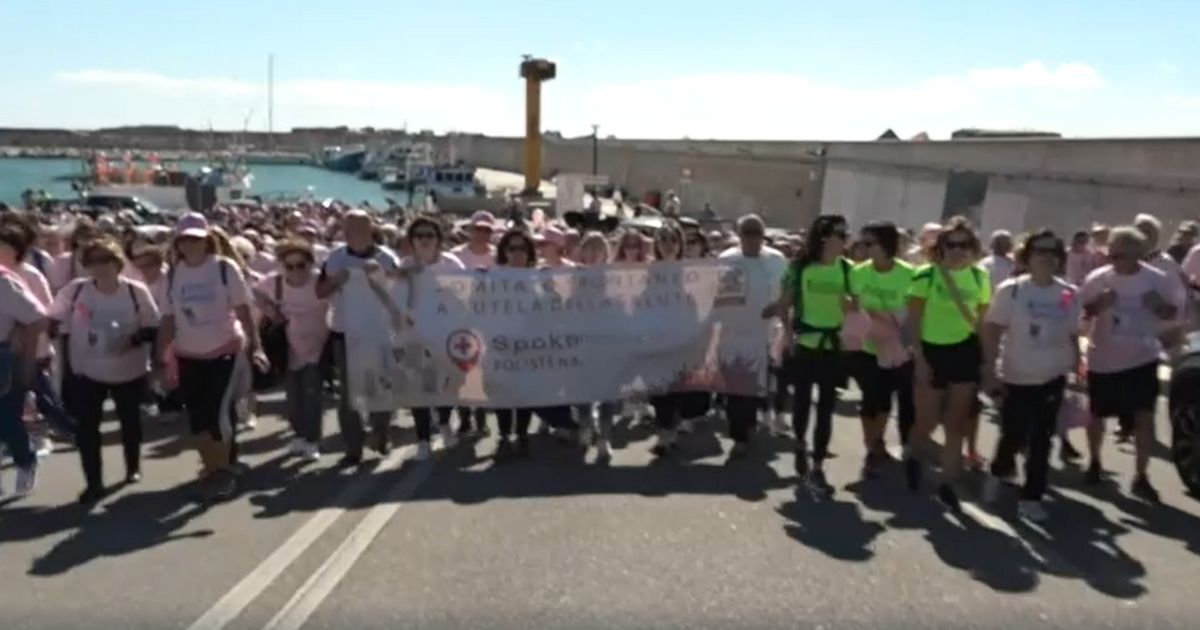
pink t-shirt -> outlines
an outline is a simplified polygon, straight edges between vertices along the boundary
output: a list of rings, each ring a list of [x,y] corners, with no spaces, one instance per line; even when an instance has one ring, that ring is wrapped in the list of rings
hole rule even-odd
[[[162,308],[164,316],[174,316],[176,336],[175,350],[181,357],[210,357],[232,342],[241,338],[240,323],[237,319],[235,309],[248,304],[248,291],[243,275],[234,262],[226,258],[210,257],[197,267],[191,267],[181,261],[172,271],[173,279],[168,278]],[[225,267],[225,281],[222,280],[221,266]]]
[[[81,265],[76,264],[73,252],[65,252],[55,257],[51,262],[45,274],[51,290],[55,294],[62,288],[78,277],[87,276]]]
[[[16,324],[31,324],[38,321],[45,316],[45,309],[28,289],[18,274],[5,267],[0,266],[0,342],[8,341]]]
[[[269,274],[256,285],[255,290],[263,298],[275,303],[287,321],[287,336],[290,348],[289,369],[294,370],[319,361],[329,332],[328,322],[329,304],[327,300],[318,299],[316,295],[316,272],[299,288],[279,279],[279,273]]]
[[[47,279],[37,268],[27,262],[23,262],[16,271],[26,286],[31,295],[35,298],[44,309],[49,309],[53,299]],[[48,335],[44,333],[39,336],[37,358],[41,360],[52,358],[54,354],[53,346],[49,341]]]
[[[69,334],[68,351],[72,371],[95,381],[108,384],[120,384],[129,382],[149,373],[150,343],[134,345],[129,341],[140,329],[158,326],[159,317],[158,309],[149,291],[143,284],[120,278],[116,291],[110,294],[102,293],[92,280],[81,277],[59,291],[49,312],[51,317],[62,322],[62,331]]]
[[[1166,302],[1182,308],[1182,303],[1177,299],[1176,288],[1164,273],[1142,262],[1140,271],[1131,275],[1117,274],[1109,264],[1090,273],[1079,294],[1084,306],[1094,302],[1110,286],[1117,294],[1115,305],[1096,316],[1088,344],[1088,370],[1099,373],[1112,373],[1134,368],[1159,360],[1162,349],[1159,339],[1160,321],[1142,302],[1144,293],[1155,291]]]
[[[460,260],[467,269],[490,269],[495,263],[496,250],[494,246],[489,245],[487,253],[483,254],[477,254],[470,249],[469,244],[463,244],[452,249],[451,253]]]

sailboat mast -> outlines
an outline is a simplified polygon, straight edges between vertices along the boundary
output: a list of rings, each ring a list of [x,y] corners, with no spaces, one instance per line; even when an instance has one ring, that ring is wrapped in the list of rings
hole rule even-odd
[[[268,111],[267,115],[268,121],[268,148],[274,150],[273,123],[273,92],[274,70],[274,56],[272,52],[268,57],[268,67],[267,71],[268,79],[267,93],[268,107]]]

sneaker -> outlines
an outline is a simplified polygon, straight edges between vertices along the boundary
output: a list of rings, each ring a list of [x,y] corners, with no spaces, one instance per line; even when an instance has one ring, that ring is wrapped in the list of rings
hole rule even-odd
[[[376,435],[372,441],[373,443],[372,448],[379,454],[384,457],[388,456],[391,452],[392,447],[390,442],[389,435],[385,432]]]
[[[794,466],[796,474],[799,480],[803,481],[807,479],[809,472],[809,465],[807,452],[804,447],[800,447],[794,450]]]
[[[416,452],[413,458],[417,461],[427,461],[432,455],[432,449],[430,443],[427,441],[420,441],[417,445]]]
[[[984,480],[982,492],[982,499],[985,504],[996,504],[1003,484],[1003,479],[993,475],[989,475]]]
[[[458,444],[458,437],[451,428],[449,424],[443,424],[440,429],[441,436],[444,449],[454,449]]]
[[[35,455],[39,458],[43,459],[48,457],[54,452],[54,442],[50,437],[44,436],[36,440]]]
[[[306,442],[304,452],[300,455],[304,461],[311,462],[316,462],[320,460],[321,454],[319,444],[315,442]]]
[[[657,457],[663,457],[670,453],[674,445],[674,432],[663,430],[658,433],[657,441],[650,451]]]
[[[1136,497],[1148,503],[1160,503],[1159,492],[1151,485],[1147,477],[1143,475],[1136,477],[1131,486],[1131,494]]]
[[[874,479],[879,477],[882,466],[882,462],[877,454],[873,452],[870,452],[865,456],[861,472],[862,479]]]
[[[1103,473],[1098,461],[1091,461],[1085,474],[1085,484],[1093,486],[1101,484],[1103,480]]]
[[[144,479],[140,471],[129,471],[126,476],[126,483],[132,485],[140,483]]]
[[[920,489],[922,474],[922,469],[920,461],[911,455],[906,457],[904,462],[906,481],[909,490],[915,492]]]
[[[784,414],[772,414],[767,423],[769,431],[777,435],[785,435],[790,431],[790,427],[788,423],[784,418]]]
[[[749,454],[749,445],[744,442],[735,442],[730,451],[729,457],[735,459],[741,459],[746,458]]]
[[[1116,444],[1128,444],[1132,443],[1133,439],[1133,433],[1130,431],[1118,430],[1116,434]]]
[[[1034,523],[1041,523],[1047,520],[1049,516],[1041,501],[1021,499],[1018,503],[1018,514],[1021,518]]]
[[[689,434],[693,433],[694,429],[694,423],[692,419],[685,419],[680,421],[678,427],[677,432],[681,434]]]
[[[296,437],[289,442],[288,451],[289,455],[296,456],[302,456],[306,451],[308,445],[306,441],[300,438]]]
[[[15,496],[19,497],[23,497],[31,494],[37,485],[38,473],[38,464],[35,462],[27,468],[18,468],[16,478],[14,492]]]
[[[221,501],[230,499],[237,493],[237,485],[236,476],[229,471],[221,470],[209,475],[206,480],[207,486],[205,494],[206,498],[211,501]]]
[[[1061,438],[1061,443],[1059,452],[1061,461],[1065,463],[1077,461],[1082,457],[1081,453],[1076,449],[1073,446],[1065,436]]]
[[[256,429],[258,425],[256,416],[249,415],[243,420],[238,423],[238,429],[245,431],[252,431]]]
[[[613,454],[611,445],[608,439],[600,438],[597,442],[597,461],[611,461]]]
[[[78,495],[78,503],[86,505],[92,505],[102,500],[107,494],[105,488],[87,488]]]
[[[937,495],[940,502],[952,511],[957,512],[961,507],[959,499],[955,490],[949,483],[943,483],[939,486]]]
[[[835,492],[835,488],[828,482],[822,468],[814,468],[808,477],[808,483],[817,492],[827,497],[832,496]]]

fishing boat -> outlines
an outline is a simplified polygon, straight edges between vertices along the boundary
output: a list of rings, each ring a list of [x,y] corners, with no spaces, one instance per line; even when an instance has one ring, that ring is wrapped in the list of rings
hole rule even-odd
[[[151,154],[146,161],[136,160],[127,152],[121,161],[110,161],[102,151],[85,161],[85,174],[72,177],[72,187],[86,197],[135,198],[167,210],[206,210],[219,203],[225,203],[245,198],[254,178],[245,165],[238,162],[214,161],[190,173],[177,164],[163,164],[156,154]]]
[[[367,155],[367,148],[363,145],[353,145],[348,147],[334,146],[325,147],[322,151],[319,162],[326,168],[333,171],[347,173],[357,173],[362,167]]]
[[[487,202],[487,188],[476,176],[476,168],[461,161],[454,164],[445,164],[421,167],[418,171],[418,176],[422,182],[413,187],[416,192],[421,192],[442,211],[456,212],[482,208]]]
[[[413,183],[409,179],[405,170],[395,166],[384,166],[379,170],[380,181],[383,189],[393,191],[409,191]]]

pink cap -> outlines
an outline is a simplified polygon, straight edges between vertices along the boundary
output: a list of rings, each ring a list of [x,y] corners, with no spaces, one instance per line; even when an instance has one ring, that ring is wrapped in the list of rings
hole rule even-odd
[[[193,212],[186,214],[178,220],[176,227],[176,237],[208,238],[209,233],[209,223],[203,215]]]
[[[495,227],[496,220],[493,214],[485,210],[480,210],[473,213],[470,220],[471,226],[486,227],[493,230]]]
[[[535,238],[536,242],[546,243],[560,247],[565,247],[566,237],[563,231],[556,227],[552,226],[548,226],[541,231]]]

